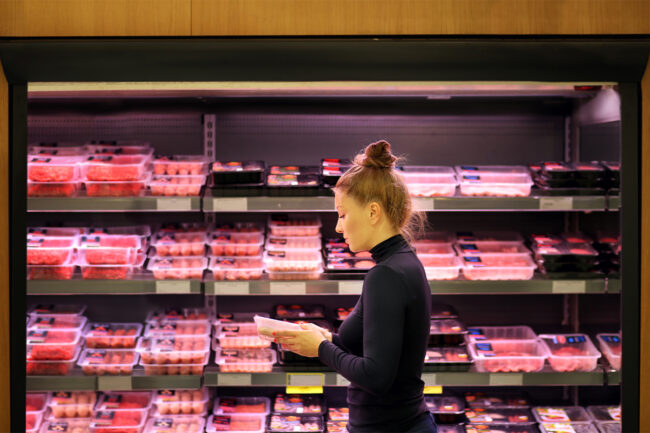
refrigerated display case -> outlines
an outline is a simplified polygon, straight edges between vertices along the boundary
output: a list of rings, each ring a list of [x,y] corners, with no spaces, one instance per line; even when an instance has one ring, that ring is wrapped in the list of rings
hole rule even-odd
[[[411,40],[397,41],[209,40],[186,41],[97,41],[87,50],[72,40],[46,44],[31,40],[1,44],[0,53],[12,90],[12,226],[15,234],[50,223],[85,227],[145,224],[153,228],[173,222],[214,224],[229,220],[258,223],[269,228],[266,236],[335,236],[333,196],[324,189],[315,194],[302,187],[294,196],[250,182],[241,186],[230,183],[230,170],[215,170],[198,197],[157,195],[143,165],[151,155],[130,158],[128,179],[101,157],[79,169],[82,184],[65,197],[42,197],[27,182],[64,182],[60,179],[30,179],[25,161],[28,143],[138,140],[150,143],[158,155],[192,154],[209,162],[263,161],[262,167],[313,166],[331,156],[350,157],[370,141],[386,137],[397,152],[409,154],[408,164],[455,167],[459,184],[452,194],[413,194],[416,207],[424,212],[435,229],[456,233],[459,265],[450,279],[430,279],[432,294],[455,307],[468,327],[527,325],[537,333],[619,333],[627,338],[621,371],[602,361],[590,372],[556,372],[545,361],[542,345],[535,346],[534,368],[515,374],[473,366],[467,371],[424,370],[423,379],[428,386],[517,386],[536,391],[549,386],[563,404],[623,404],[625,432],[638,424],[638,394],[639,276],[638,172],[635,161],[639,154],[637,89],[649,46],[631,41],[461,41]],[[361,290],[361,274],[335,274],[322,269],[320,251],[297,254],[270,248],[256,239],[253,245],[266,251],[261,278],[242,278],[238,254],[222,256],[215,250],[242,247],[206,233],[208,241],[203,257],[157,257],[148,244],[139,246],[147,261],[117,281],[85,280],[77,267],[86,265],[84,248],[65,270],[66,280],[55,280],[58,271],[35,269],[44,264],[29,264],[40,279],[27,279],[24,237],[11,239],[12,261],[12,338],[22,342],[22,317],[30,305],[59,303],[64,294],[87,306],[88,321],[144,323],[149,310],[205,306],[212,313],[255,311],[273,313],[276,304],[313,304],[315,295],[329,314],[341,306],[350,307]],[[233,389],[286,386],[289,370],[275,364],[275,353],[242,353],[254,349],[213,348],[185,375],[176,367],[142,362],[124,377],[83,376],[75,366],[73,375],[28,377],[24,387],[29,391],[209,388],[217,397]],[[534,233],[613,232],[621,237],[620,273],[600,269],[592,274],[550,276],[540,271],[538,259],[517,242],[517,254],[487,252],[480,256],[483,239],[467,232],[514,231],[521,241]],[[621,162],[621,188],[603,189],[604,193],[551,195],[530,176],[527,165],[546,161],[578,162],[593,161]],[[304,369],[298,372],[320,377],[327,390],[347,384],[344,378],[331,371]],[[524,167],[514,189],[494,171],[502,165]],[[100,182],[143,183],[126,198],[122,187],[94,188]],[[21,354],[12,353],[15,372],[25,367]],[[286,424],[280,415],[268,426],[281,430]],[[288,220],[271,218],[280,212],[289,214]],[[142,428],[147,419],[137,419],[133,428]],[[167,246],[152,237],[151,247]],[[22,411],[18,397],[11,410]],[[58,58],[68,59],[65,69],[59,65]],[[599,391],[589,398],[584,388]],[[173,56],[174,66],[162,60]],[[14,383],[18,395],[25,389]]]

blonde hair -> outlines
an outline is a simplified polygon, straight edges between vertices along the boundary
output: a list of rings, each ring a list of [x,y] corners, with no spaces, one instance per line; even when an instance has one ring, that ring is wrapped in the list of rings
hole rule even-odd
[[[423,231],[426,219],[425,214],[414,210],[412,201],[407,187],[402,176],[395,168],[395,164],[403,159],[391,154],[391,145],[387,142],[383,140],[367,145],[365,151],[354,158],[353,166],[339,178],[334,190],[352,197],[361,205],[365,205],[373,201],[379,203],[391,223],[409,242]]]

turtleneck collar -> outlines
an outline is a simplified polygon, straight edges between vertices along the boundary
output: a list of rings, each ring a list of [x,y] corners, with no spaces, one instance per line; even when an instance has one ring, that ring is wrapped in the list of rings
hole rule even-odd
[[[395,252],[399,250],[404,247],[408,247],[408,244],[400,233],[381,242],[375,246],[370,250],[373,260],[377,263],[382,261]]]

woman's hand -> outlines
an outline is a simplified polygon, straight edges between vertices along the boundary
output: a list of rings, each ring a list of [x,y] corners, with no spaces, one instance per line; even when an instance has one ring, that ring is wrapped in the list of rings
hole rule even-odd
[[[318,349],[321,342],[328,339],[325,333],[329,334],[329,339],[332,335],[326,330],[315,325],[311,324],[301,324],[302,331],[277,331],[273,333],[274,341],[279,344],[285,349],[306,357],[318,357]]]

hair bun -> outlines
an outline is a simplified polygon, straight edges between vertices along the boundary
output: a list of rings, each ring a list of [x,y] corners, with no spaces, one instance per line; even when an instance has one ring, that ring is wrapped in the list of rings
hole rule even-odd
[[[364,154],[359,154],[354,162],[365,167],[385,169],[389,169],[393,168],[398,158],[393,155],[390,150],[390,145],[385,139],[377,142],[369,144],[365,149]]]

